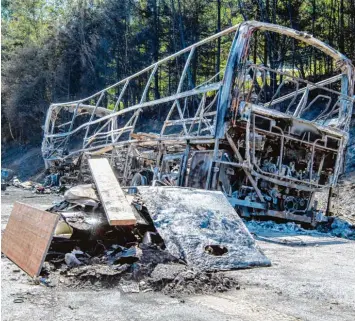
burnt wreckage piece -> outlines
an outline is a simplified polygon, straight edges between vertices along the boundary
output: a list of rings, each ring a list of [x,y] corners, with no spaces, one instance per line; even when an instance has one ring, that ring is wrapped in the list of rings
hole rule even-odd
[[[202,40],[87,98],[72,102],[50,105],[45,123],[42,152],[47,167],[75,161],[80,157],[93,157],[97,155],[108,157],[115,170],[122,186],[167,185],[222,191],[241,216],[268,216],[312,224],[324,220],[314,201],[315,192],[327,190],[335,186],[342,170],[354,100],[354,68],[349,59],[331,47],[306,33],[268,23],[248,21]],[[220,55],[225,64],[216,75],[216,66],[211,64],[211,71],[197,69],[193,82],[190,75],[196,59],[203,59],[203,54],[214,48],[217,41],[222,43]],[[160,88],[160,99],[154,99],[154,79],[157,74],[161,77],[167,76],[168,87]],[[266,50],[270,39],[280,45]],[[311,55],[316,58],[305,59]],[[282,57],[280,62],[275,57]]]
[[[216,270],[226,270],[256,266],[268,266],[272,263],[260,250],[241,219],[236,215],[234,210],[222,193],[218,191],[209,191],[187,188],[161,186],[159,187],[138,187],[138,192],[149,212],[155,227],[162,238],[170,254],[185,261],[190,266],[196,267],[201,270],[211,271]]]

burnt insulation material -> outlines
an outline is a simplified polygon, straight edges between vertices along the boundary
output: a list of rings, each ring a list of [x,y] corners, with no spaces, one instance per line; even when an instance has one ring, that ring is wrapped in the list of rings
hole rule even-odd
[[[138,187],[138,191],[142,200],[147,208],[157,230],[164,241],[168,251],[175,257],[185,260],[187,264],[206,271],[217,270],[226,270],[256,266],[270,266],[270,261],[262,252],[257,245],[241,219],[225,197],[221,192],[203,190],[188,188],[160,186],[161,187]]]

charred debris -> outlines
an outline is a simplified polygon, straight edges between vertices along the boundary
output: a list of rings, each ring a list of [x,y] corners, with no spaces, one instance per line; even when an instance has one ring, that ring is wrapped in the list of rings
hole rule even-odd
[[[273,24],[248,21],[202,40],[87,98],[72,102],[51,104],[46,117],[42,150],[47,170],[51,171],[43,191],[66,189],[63,201],[48,210],[61,216],[46,257],[45,272],[65,276],[69,285],[81,282],[114,284],[116,279],[128,291],[135,292],[145,287],[173,291],[184,288],[206,291],[224,290],[236,286],[235,281],[212,271],[259,266],[269,266],[270,262],[259,249],[240,217],[282,219],[312,226],[328,222],[327,212],[319,209],[315,200],[315,192],[332,191],[342,170],[354,100],[354,68],[349,59],[331,47],[308,34]],[[194,84],[189,79],[189,69],[196,56],[200,57],[216,41],[222,41],[226,65],[217,76],[213,68],[210,78],[197,77]],[[300,70],[292,56],[291,48],[315,52],[334,67],[334,75],[325,74],[315,80],[305,63]],[[269,36],[296,44],[283,54],[286,64],[278,66],[266,56],[267,61],[259,61],[263,54],[256,45],[261,37]],[[178,68],[168,75],[168,86],[157,100],[153,94],[153,80],[158,73],[161,78],[172,68]],[[154,126],[147,126],[146,120],[156,114]]]
[[[39,219],[39,215],[53,213],[59,217],[52,234],[52,238],[48,238],[47,251],[43,252],[44,263],[39,260],[38,272],[31,275],[47,286],[90,287],[118,287],[124,292],[159,291],[173,295],[216,292],[240,287],[234,278],[226,276],[219,271],[257,266],[269,266],[270,262],[256,245],[252,236],[225,197],[221,192],[169,186],[137,187],[121,188],[107,158],[92,158],[85,161],[87,170],[84,180],[79,174],[74,184],[60,186],[65,190],[63,200],[55,204],[45,212],[20,204],[14,207],[8,226],[3,238],[5,244],[2,250],[5,255],[28,273],[28,261],[23,260],[24,251],[36,253],[36,238],[32,241],[21,235],[16,235],[16,240],[9,238],[8,234],[18,233],[10,220],[21,212],[28,211],[28,215],[18,221],[17,228],[23,229],[22,223],[28,219],[34,225],[27,228],[34,234],[44,228],[46,219]],[[13,246],[17,249],[16,241],[22,238],[24,242],[19,250],[23,255],[13,255],[11,250]],[[73,167],[67,174],[73,176]],[[38,187],[32,187],[36,193]]]
[[[125,292],[132,292],[156,290],[169,294],[182,294],[205,293],[239,288],[238,281],[224,275],[219,271],[256,266],[269,266],[270,262],[256,245],[254,240],[222,193],[166,186],[125,188],[124,199],[121,198],[113,214],[111,206],[115,201],[111,199],[112,194],[105,194],[103,183],[91,177],[91,184],[82,184],[71,187],[64,194],[64,200],[47,210],[61,216],[54,233],[46,258],[46,263],[42,272],[68,286],[118,286]],[[96,172],[95,166],[106,167],[108,173],[111,168],[106,159],[96,159],[100,162],[90,166],[94,176],[103,174]],[[111,176],[109,186],[121,190],[116,177]],[[201,199],[210,198],[210,202],[201,205]],[[122,212],[124,202],[130,207]],[[91,176],[87,172],[86,183]]]

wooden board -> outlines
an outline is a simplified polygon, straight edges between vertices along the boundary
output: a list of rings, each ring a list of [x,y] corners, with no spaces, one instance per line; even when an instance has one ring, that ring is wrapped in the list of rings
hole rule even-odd
[[[127,200],[123,191],[107,159],[105,158],[94,158],[88,160],[91,171],[102,203],[109,223],[111,225],[135,225],[137,221],[130,204]]]
[[[5,230],[2,237],[1,246],[1,251],[12,261],[28,274],[32,277],[38,276],[40,272],[50,244],[52,240],[53,234],[59,218],[58,215],[41,210],[25,204],[16,202],[15,203]]]
[[[144,133],[140,132],[138,133],[133,133],[131,134],[132,138],[132,139],[141,140],[158,139],[160,136],[156,134],[148,133]]]
[[[90,153],[90,155],[100,155],[104,153],[106,153],[110,151],[112,151],[113,147],[114,146],[109,146],[102,148],[96,151]]]

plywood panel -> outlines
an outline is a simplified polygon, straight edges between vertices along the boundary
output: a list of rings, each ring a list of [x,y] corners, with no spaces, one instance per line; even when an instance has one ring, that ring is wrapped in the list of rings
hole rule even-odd
[[[135,225],[137,221],[131,206],[127,200],[123,191],[120,186],[108,161],[106,158],[94,158],[88,160],[90,168],[106,214],[109,225]]]
[[[38,276],[40,272],[57,224],[59,217],[58,215],[44,211],[22,203],[17,202],[15,203],[5,230],[2,237],[1,251],[12,261],[32,277]]]

